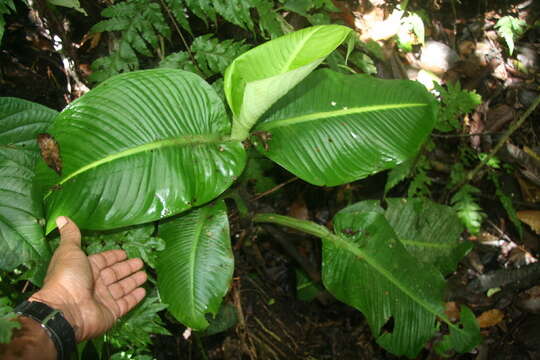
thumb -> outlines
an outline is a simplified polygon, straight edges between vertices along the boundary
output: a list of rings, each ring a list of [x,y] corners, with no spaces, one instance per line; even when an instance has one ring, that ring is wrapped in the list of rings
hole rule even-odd
[[[60,245],[74,245],[80,248],[81,242],[81,234],[79,229],[75,223],[69,218],[64,216],[61,216],[56,219],[56,223],[60,233],[61,238]]]

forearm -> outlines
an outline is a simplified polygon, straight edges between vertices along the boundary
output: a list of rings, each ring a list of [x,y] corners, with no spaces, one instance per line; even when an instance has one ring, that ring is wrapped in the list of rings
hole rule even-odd
[[[12,341],[8,344],[0,344],[0,358],[3,360],[26,360],[32,359],[55,360],[57,356],[57,352],[53,342],[48,335],[45,329],[37,322],[29,318],[20,315],[16,320],[22,324],[20,329],[14,331]]]

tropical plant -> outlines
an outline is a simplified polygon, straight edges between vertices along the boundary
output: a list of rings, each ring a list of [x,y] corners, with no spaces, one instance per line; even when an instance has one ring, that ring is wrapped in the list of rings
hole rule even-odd
[[[156,267],[158,289],[170,312],[180,321],[195,330],[204,330],[208,325],[207,314],[215,315],[231,281],[233,265],[226,208],[222,200],[216,200],[242,173],[247,159],[245,146],[251,143],[260,153],[312,185],[329,186],[344,184],[393,167],[414,157],[435,125],[436,104],[423,86],[415,82],[382,80],[363,75],[346,75],[326,69],[314,71],[349,35],[350,29],[336,24],[307,28],[267,42],[238,56],[225,71],[224,93],[232,115],[232,123],[220,97],[212,87],[196,74],[180,70],[160,69],[131,72],[108,79],[57,114],[43,137],[48,145],[41,147],[43,160],[37,163],[34,194],[40,195],[46,211],[45,235],[54,230],[56,218],[61,215],[69,216],[84,230],[105,230],[159,221],[157,233],[166,242],[166,250],[159,253]],[[459,242],[460,225],[453,220],[452,232],[436,221],[453,215],[447,208],[420,202],[402,206],[399,200],[390,200],[386,213],[377,205],[360,203],[339,213],[334,220],[335,234],[316,224],[297,222],[274,215],[255,217],[259,221],[271,221],[296,227],[323,239],[325,287],[338,298],[364,312],[380,345],[394,353],[414,357],[438,329],[437,318],[448,326],[449,332],[438,345],[440,351],[468,351],[477,343],[479,334],[472,312],[464,307],[460,325],[450,322],[442,310],[444,278],[468,248]],[[410,213],[410,226],[400,223],[396,213]],[[437,237],[427,231],[424,222],[449,236]],[[394,318],[394,329],[381,334],[381,327]],[[27,242],[44,239],[42,231],[39,236],[28,234]],[[40,225],[41,214],[31,214],[30,220]],[[32,175],[28,174],[13,181],[19,185]],[[6,212],[7,226],[17,224]],[[3,144],[17,143],[16,134]],[[36,196],[31,204],[40,206],[40,199]]]
[[[504,38],[509,50],[509,54],[512,55],[514,48],[514,41],[520,37],[524,34],[527,28],[527,23],[523,20],[513,16],[504,16],[498,20],[495,26],[497,29],[498,34]]]

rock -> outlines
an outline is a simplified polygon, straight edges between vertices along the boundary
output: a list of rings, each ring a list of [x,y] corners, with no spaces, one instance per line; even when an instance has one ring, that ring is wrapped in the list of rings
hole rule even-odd
[[[440,42],[434,41],[427,41],[421,52],[420,63],[422,69],[433,73],[437,75],[442,75],[455,65],[459,58],[458,54],[448,46]]]

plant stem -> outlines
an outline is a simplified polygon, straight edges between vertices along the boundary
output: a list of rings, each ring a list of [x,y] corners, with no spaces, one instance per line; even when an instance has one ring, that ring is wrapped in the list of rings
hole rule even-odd
[[[253,217],[253,222],[265,222],[277,224],[289,227],[309,234],[313,235],[322,239],[326,239],[335,235],[331,232],[325,227],[310,221],[302,220],[286,216],[270,213],[265,213],[261,214],[258,214]]]
[[[252,199],[252,201],[255,201],[276,191],[280,189],[286,185],[299,179],[297,178],[299,177],[293,177],[284,182],[279,184],[268,190],[261,193],[256,194]]]
[[[467,183],[474,180],[480,171],[496,154],[504,145],[511,135],[520,127],[536,108],[540,103],[540,94],[531,105],[519,119],[515,122],[511,124],[507,131],[503,134],[501,138],[497,144],[483,160],[472,170],[468,173],[466,179],[454,187],[452,191],[456,190]]]

